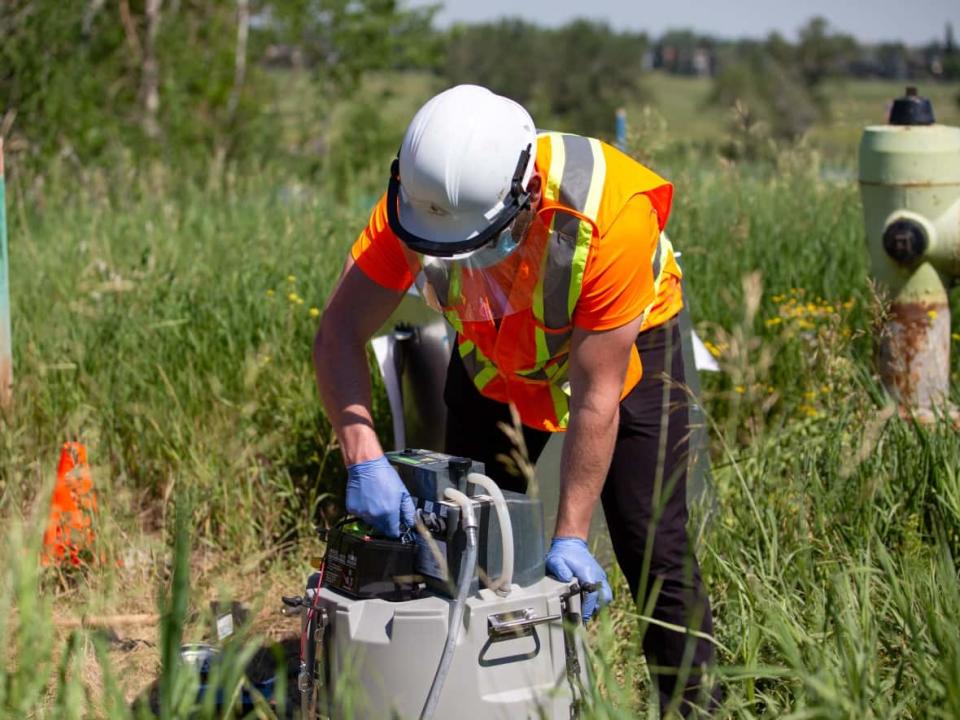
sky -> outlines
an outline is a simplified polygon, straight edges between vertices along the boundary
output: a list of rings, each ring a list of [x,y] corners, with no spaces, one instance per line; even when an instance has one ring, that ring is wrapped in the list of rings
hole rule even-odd
[[[726,38],[763,37],[775,29],[788,38],[794,38],[798,28],[815,15],[824,16],[835,30],[851,34],[862,41],[902,41],[913,45],[943,38],[945,24],[952,21],[956,38],[960,39],[960,0],[740,0],[736,2],[709,0],[666,0],[659,2],[635,0],[590,0],[586,2],[570,0],[441,0],[442,8],[437,16],[436,26],[446,27],[455,22],[484,22],[505,16],[518,17],[546,26],[556,26],[578,17],[604,21],[615,28],[640,31],[656,36],[671,28],[691,28],[702,33]],[[408,6],[432,5],[438,0],[408,0]]]

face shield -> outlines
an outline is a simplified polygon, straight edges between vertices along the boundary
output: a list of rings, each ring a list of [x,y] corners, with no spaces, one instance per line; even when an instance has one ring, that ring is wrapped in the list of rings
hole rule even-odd
[[[528,209],[492,240],[476,250],[451,257],[439,257],[418,254],[411,257],[411,267],[419,291],[428,305],[441,312],[455,312],[466,322],[495,321],[532,308],[536,286],[542,277],[547,249],[548,229],[540,217]],[[544,286],[544,294],[549,295],[553,288]],[[549,279],[557,274],[546,274]]]

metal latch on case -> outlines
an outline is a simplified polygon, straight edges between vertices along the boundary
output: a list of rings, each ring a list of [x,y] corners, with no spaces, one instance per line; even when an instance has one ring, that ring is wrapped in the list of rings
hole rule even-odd
[[[561,620],[561,615],[537,616],[534,608],[526,608],[495,614],[488,616],[488,638],[494,642],[531,634],[534,626],[545,623]]]

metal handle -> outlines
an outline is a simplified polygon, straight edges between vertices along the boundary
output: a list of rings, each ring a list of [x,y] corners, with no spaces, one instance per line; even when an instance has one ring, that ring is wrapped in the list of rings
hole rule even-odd
[[[523,608],[525,609],[513,610],[488,616],[488,636],[491,641],[495,641],[518,637],[530,634],[534,626],[563,619],[561,615],[537,616],[533,608]]]

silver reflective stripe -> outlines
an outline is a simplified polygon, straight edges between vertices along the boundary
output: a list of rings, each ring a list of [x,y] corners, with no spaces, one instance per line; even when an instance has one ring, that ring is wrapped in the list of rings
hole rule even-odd
[[[653,277],[655,281],[659,277],[661,268],[662,238],[658,238],[652,266],[653,272]]]
[[[422,265],[422,271],[427,281],[433,289],[437,299],[443,309],[449,307],[449,285],[446,273],[436,266],[430,264]]]
[[[528,380],[537,381],[545,381],[549,380],[549,377],[543,368],[539,368],[531,371],[518,371],[517,374]]]
[[[547,347],[550,353],[552,358],[556,358],[562,354],[566,354],[569,349],[569,344],[571,337],[572,327],[564,332],[556,333],[545,332],[544,335]]]
[[[471,342],[472,347],[469,352],[465,353],[462,352],[462,345],[460,346],[462,359],[464,367],[471,378],[475,378],[479,372],[483,369],[484,365],[480,362],[476,346]]]
[[[577,217],[558,211],[554,214],[553,229],[548,242],[548,253],[543,278],[551,278],[549,296],[544,295],[543,322],[547,328],[560,329],[567,327],[571,321],[567,301],[572,272],[572,266],[577,240],[580,221]],[[550,334],[547,332],[548,344]]]
[[[578,212],[584,212],[594,172],[594,158],[589,139],[575,135],[563,135],[565,162],[559,192],[560,201]]]

